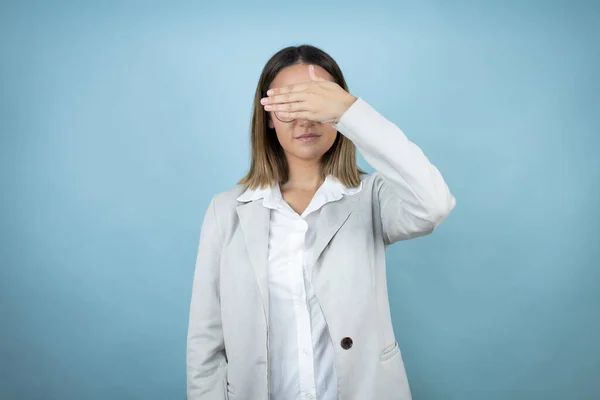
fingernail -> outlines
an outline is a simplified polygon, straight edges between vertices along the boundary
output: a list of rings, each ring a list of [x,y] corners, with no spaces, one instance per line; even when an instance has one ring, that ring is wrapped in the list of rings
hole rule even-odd
[[[269,96],[273,94],[273,90],[271,89],[267,91],[267,95]]]
[[[263,105],[268,103],[268,98],[262,98],[260,101]]]

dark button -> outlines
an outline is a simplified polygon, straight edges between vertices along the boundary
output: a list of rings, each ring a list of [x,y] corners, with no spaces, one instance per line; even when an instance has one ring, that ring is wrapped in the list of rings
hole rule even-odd
[[[351,348],[353,344],[353,340],[349,337],[346,337],[342,339],[341,343],[341,347],[346,350],[350,349]]]

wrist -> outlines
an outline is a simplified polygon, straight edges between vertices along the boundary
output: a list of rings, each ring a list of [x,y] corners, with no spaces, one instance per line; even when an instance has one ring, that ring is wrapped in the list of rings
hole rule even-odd
[[[339,114],[336,119],[339,121],[345,113],[354,103],[357,99],[358,98],[354,96],[349,93],[348,92],[346,97],[342,103]]]

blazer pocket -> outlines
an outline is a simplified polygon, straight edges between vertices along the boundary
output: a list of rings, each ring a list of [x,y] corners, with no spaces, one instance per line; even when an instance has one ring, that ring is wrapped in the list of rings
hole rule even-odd
[[[385,361],[391,358],[395,355],[400,352],[399,346],[397,341],[394,341],[394,343],[386,347],[380,354],[380,361]]]

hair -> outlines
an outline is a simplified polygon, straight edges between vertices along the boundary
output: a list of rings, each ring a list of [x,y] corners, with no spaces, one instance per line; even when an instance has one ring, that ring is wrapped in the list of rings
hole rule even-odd
[[[280,71],[289,66],[297,64],[311,64],[320,66],[328,72],[339,86],[348,91],[347,85],[341,70],[335,60],[322,50],[311,45],[289,46],[274,54],[268,61],[263,69],[255,92],[251,125],[251,164],[247,175],[237,183],[251,189],[275,185],[277,182],[281,185],[287,182],[289,175],[287,159],[274,129],[269,127],[269,115],[264,109],[260,102],[261,98],[265,97],[270,85]],[[361,176],[366,173],[357,167],[355,145],[347,138],[338,132],[332,147],[321,157],[321,171],[323,180],[327,175],[332,175],[348,187],[358,186],[361,180]]]

